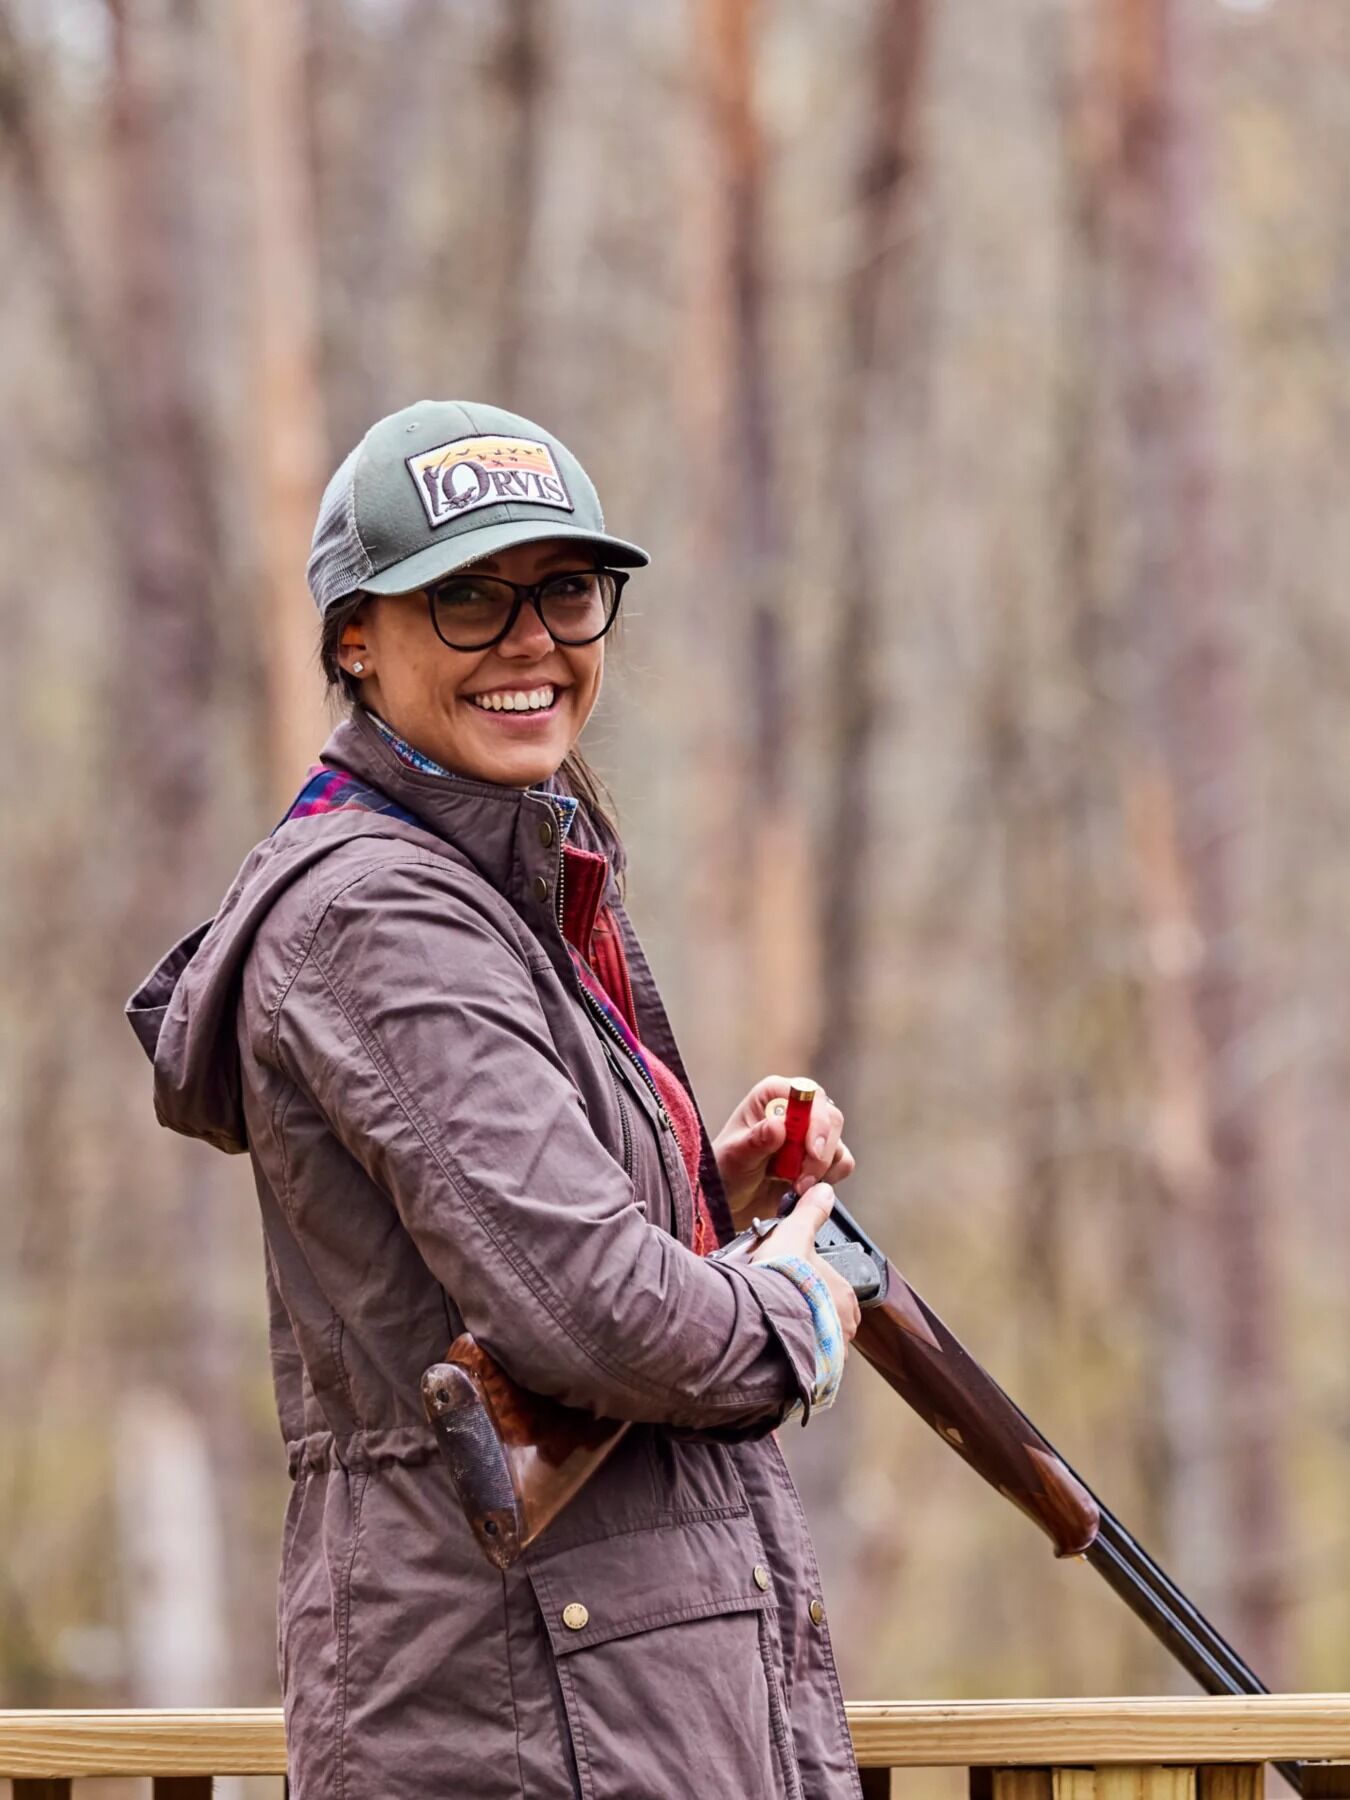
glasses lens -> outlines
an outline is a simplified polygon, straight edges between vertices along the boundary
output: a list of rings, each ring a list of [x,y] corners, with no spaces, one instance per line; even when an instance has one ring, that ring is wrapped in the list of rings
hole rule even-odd
[[[448,646],[464,649],[485,647],[502,633],[514,602],[514,590],[509,584],[488,576],[465,576],[449,580],[432,591],[433,620],[437,633]]]
[[[605,631],[612,619],[617,606],[618,584],[611,572],[599,570],[587,570],[563,574],[548,582],[540,592],[540,611],[551,634],[558,642],[578,644],[593,640]]]

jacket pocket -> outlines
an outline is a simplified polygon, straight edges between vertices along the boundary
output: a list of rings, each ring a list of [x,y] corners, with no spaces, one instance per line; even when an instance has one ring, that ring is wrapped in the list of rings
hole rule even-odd
[[[748,1515],[672,1522],[597,1540],[529,1560],[529,1573],[553,1656],[584,1800],[684,1800],[690,1794],[735,1795],[741,1800],[799,1800],[801,1789],[781,1685],[770,1646],[776,1625],[772,1578]]]

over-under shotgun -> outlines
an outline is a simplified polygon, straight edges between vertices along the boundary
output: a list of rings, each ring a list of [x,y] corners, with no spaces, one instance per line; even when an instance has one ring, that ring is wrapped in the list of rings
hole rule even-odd
[[[854,1345],[888,1383],[968,1464],[1047,1533],[1057,1556],[1084,1557],[1206,1691],[1212,1694],[1261,1694],[1269,1690],[1108,1510],[919,1296],[838,1200],[816,1238],[816,1249],[855,1287],[863,1314]],[[629,1427],[526,1392],[517,1386],[467,1333],[422,1377],[423,1400],[469,1524],[488,1559],[498,1568],[508,1568],[598,1469]],[[715,1254],[723,1260],[747,1259],[763,1236],[762,1228],[744,1233]],[[1280,1772],[1302,1793],[1300,1765],[1280,1763]]]

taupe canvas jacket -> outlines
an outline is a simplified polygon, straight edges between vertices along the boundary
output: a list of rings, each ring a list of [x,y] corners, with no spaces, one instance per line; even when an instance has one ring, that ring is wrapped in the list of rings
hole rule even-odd
[[[636,1074],[629,1083],[589,1021],[558,923],[558,819],[546,796],[410,769],[361,713],[337,728],[322,753],[422,821],[351,810],[289,820],[250,854],[215,918],[174,948],[127,1006],[153,1067],[160,1122],[252,1160],[265,1231],[275,1393],[294,1486],[285,1522],[279,1593],[279,1649],[294,1800],[684,1800],[689,1795],[824,1800],[860,1795],[806,1523],[771,1429],[813,1382],[814,1340],[806,1302],[781,1274],[712,1265],[690,1251],[692,1196],[677,1147]],[[464,1524],[419,1406],[419,1378],[462,1324],[524,1385],[603,1415],[642,1422],[585,1491],[506,1576],[489,1569]],[[607,897],[623,933],[642,1040],[684,1078],[664,1008],[611,878]],[[705,1131],[702,1180],[722,1232],[728,1215]],[[581,1630],[563,1622],[574,1601],[586,1610]]]

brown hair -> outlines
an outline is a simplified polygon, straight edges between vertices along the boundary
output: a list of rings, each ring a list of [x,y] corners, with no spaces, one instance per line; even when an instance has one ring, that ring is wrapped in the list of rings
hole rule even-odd
[[[556,776],[561,787],[581,804],[615,870],[622,893],[624,885],[624,857],[613,798],[605,784],[577,748],[570,750]],[[362,704],[361,683],[342,668],[338,655],[343,631],[371,596],[359,589],[332,606],[323,617],[318,652],[328,699],[349,714]]]

